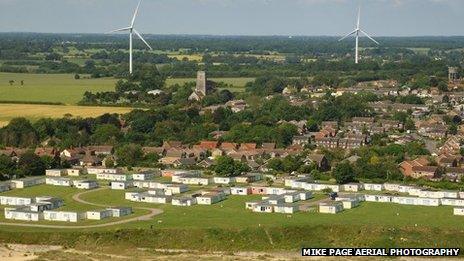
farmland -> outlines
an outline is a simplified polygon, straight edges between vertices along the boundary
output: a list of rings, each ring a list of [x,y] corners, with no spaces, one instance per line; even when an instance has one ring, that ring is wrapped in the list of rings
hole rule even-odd
[[[65,116],[78,117],[96,117],[108,113],[128,113],[132,108],[116,107],[96,107],[96,106],[54,105],[21,104],[0,104],[0,126],[7,124],[12,118],[19,117],[24,117],[32,121],[38,120],[40,118],[61,118]]]

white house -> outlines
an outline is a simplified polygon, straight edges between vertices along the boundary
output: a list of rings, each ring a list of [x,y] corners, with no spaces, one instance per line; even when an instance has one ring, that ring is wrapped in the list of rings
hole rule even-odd
[[[23,197],[5,196],[0,196],[0,205],[20,206],[24,206],[29,205],[35,202],[35,199],[27,197]]]
[[[233,177],[214,177],[213,180],[214,183],[217,184],[230,184],[235,183],[235,178]]]
[[[266,203],[259,202],[259,203],[254,204],[252,210],[253,212],[264,213],[272,213],[274,210],[274,206],[270,204]]]
[[[364,183],[363,186],[364,190],[371,191],[380,191],[384,190],[384,186],[383,184],[369,183]]]
[[[231,194],[234,195],[250,195],[251,193],[251,188],[247,187],[231,187]]]
[[[65,169],[47,169],[46,172],[46,176],[57,177],[59,177],[67,175],[67,173]]]
[[[464,208],[454,208],[454,215],[457,215],[464,216]]]
[[[111,189],[116,190],[124,190],[133,187],[133,182],[131,181],[111,181]]]
[[[226,199],[226,195],[224,193],[220,192],[207,192],[209,193],[205,193],[200,196],[196,197],[197,203],[197,204],[204,205],[209,205],[214,204],[221,201]]]
[[[78,222],[78,221],[83,219],[87,216],[86,215],[85,213],[74,212],[64,211],[48,211],[48,210],[43,212],[44,219],[50,221],[74,222]]]
[[[119,217],[126,216],[132,214],[132,208],[130,207],[111,207],[106,209],[112,212],[111,216],[114,217]]]
[[[340,212],[343,211],[343,205],[342,203],[337,201],[338,202],[323,202],[319,204],[319,211],[320,213],[324,213],[335,214]]]
[[[79,189],[93,189],[98,187],[98,183],[96,181],[92,180],[76,180],[73,182],[75,187]]]
[[[299,209],[297,205],[291,204],[281,204],[277,205],[274,205],[274,207],[273,211],[276,213],[281,213],[292,214],[298,211],[299,211]]]
[[[172,201],[172,205],[177,206],[191,206],[197,203],[196,198],[188,197],[181,197],[179,198],[173,198]]]
[[[86,168],[87,174],[93,174],[95,175],[100,174],[116,174],[121,173],[121,170],[116,168],[112,168],[96,167],[88,167]]]
[[[33,186],[43,184],[45,183],[45,178],[43,177],[28,177],[30,178],[25,178],[11,181],[12,187],[13,188],[19,189]]]
[[[342,189],[343,191],[352,192],[357,192],[363,189],[363,184],[359,183],[350,183],[342,185]]]
[[[87,219],[92,220],[101,220],[107,218],[112,217],[113,212],[111,211],[113,210],[105,209],[103,210],[87,211],[86,214]]]
[[[17,220],[26,221],[38,221],[42,219],[43,219],[43,213],[41,212],[36,212],[30,211],[29,207],[23,207],[19,208],[5,208],[4,211],[5,219]]]
[[[68,178],[54,177],[47,177],[45,182],[47,185],[60,186],[70,187],[73,185],[73,181],[72,180]]]

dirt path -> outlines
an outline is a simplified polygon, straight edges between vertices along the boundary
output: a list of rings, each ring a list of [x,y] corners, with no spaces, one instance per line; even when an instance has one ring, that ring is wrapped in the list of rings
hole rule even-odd
[[[123,224],[136,221],[149,220],[155,216],[163,213],[163,210],[159,209],[151,208],[138,207],[134,207],[134,209],[148,210],[151,213],[144,215],[135,217],[111,222],[102,224],[74,226],[75,225],[50,225],[34,224],[16,223],[0,222],[0,225],[9,226],[31,227],[44,228],[49,228],[72,229],[78,229],[95,228],[106,227],[110,226]],[[107,189],[109,188],[100,188],[98,189],[81,192],[76,194],[72,198],[77,202],[84,204],[100,207],[112,207],[107,205],[98,204],[86,201],[79,197],[85,194],[103,190]]]

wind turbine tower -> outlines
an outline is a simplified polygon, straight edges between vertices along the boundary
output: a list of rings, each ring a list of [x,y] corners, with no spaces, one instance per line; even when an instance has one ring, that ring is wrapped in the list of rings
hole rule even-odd
[[[142,36],[134,27],[139,8],[142,1],[143,0],[140,0],[134,13],[131,21],[130,26],[123,28],[111,31],[110,33],[126,31],[130,32],[129,33],[129,73],[132,74],[133,72],[133,34],[135,33],[138,37],[139,39],[143,41],[146,46],[151,50],[153,50],[152,48]]]
[[[359,7],[357,20],[357,24],[355,29],[351,32],[340,39],[339,41],[341,41],[350,36],[353,35],[355,36],[356,43],[355,50],[355,63],[358,64],[359,62],[359,41],[360,33],[364,35],[374,42],[378,45],[380,44],[370,36],[360,28],[360,27],[361,7]]]

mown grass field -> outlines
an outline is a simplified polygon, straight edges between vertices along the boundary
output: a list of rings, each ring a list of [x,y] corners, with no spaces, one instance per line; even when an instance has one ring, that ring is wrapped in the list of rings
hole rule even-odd
[[[4,104],[0,103],[0,126],[6,125],[12,119],[18,117],[24,117],[32,121],[35,121],[41,118],[61,118],[69,114],[73,117],[80,117],[84,118],[89,117],[96,117],[108,113],[125,113],[130,112],[133,108],[117,107],[99,107],[95,106],[57,105],[47,105],[25,104]]]
[[[464,223],[462,217],[452,216],[452,207],[425,207],[380,203],[363,203],[360,207],[334,215],[317,213],[271,214],[253,213],[245,209],[245,201],[258,200],[261,196],[230,196],[227,200],[211,206],[178,207],[166,205],[130,202],[124,199],[124,192],[106,189],[82,195],[81,199],[94,203],[140,207],[160,208],[165,212],[151,219],[102,228],[59,230],[54,229],[0,226],[0,242],[12,242],[30,244],[55,244],[88,249],[99,249],[111,247],[128,250],[142,247],[150,249],[156,248],[234,251],[298,250],[302,247],[459,247],[464,247]],[[43,185],[27,189],[15,190],[0,194],[28,196],[49,195],[62,197],[66,203],[65,209],[95,209],[91,206],[84,206],[78,203],[72,202],[72,195],[78,191],[71,188],[62,188]],[[322,199],[323,195],[318,195],[314,200]]]
[[[39,102],[51,102],[68,104],[73,105],[80,101],[84,92],[89,91],[94,92],[109,91],[113,91],[116,80],[112,78],[90,79],[83,79],[75,80],[73,74],[28,74],[6,73],[0,73],[0,101],[16,101]],[[13,85],[8,84],[10,80],[16,81]],[[24,85],[19,84],[24,80]]]

